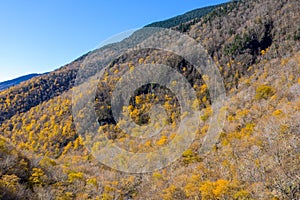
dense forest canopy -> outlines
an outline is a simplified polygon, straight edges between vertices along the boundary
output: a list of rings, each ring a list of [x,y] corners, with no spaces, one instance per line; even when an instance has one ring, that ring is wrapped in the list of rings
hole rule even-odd
[[[207,83],[210,77],[195,71],[195,66],[182,56],[166,51],[151,48],[127,52],[116,58],[105,68],[102,79],[96,83],[95,97],[91,103],[95,110],[99,131],[98,140],[105,138],[107,143],[119,145],[130,152],[139,153],[153,151],[171,143],[176,136],[172,128],[178,127],[183,115],[180,108],[180,101],[172,91],[157,84],[145,84],[134,92],[127,105],[122,108],[129,118],[138,125],[154,124],[160,127],[162,122],[172,127],[151,139],[134,140],[124,132],[114,118],[111,106],[113,92],[123,75],[135,71],[141,65],[164,64],[183,76],[194,90],[197,100],[194,106],[200,110],[199,121],[192,144],[184,151],[176,161],[167,166],[148,173],[124,173],[102,164],[93,153],[99,146],[88,149],[89,140],[78,131],[72,113],[72,106],[86,96],[78,92],[74,100],[74,94],[77,90],[76,79],[81,68],[86,64],[87,70],[84,78],[91,78],[98,70],[86,63],[87,58],[94,58],[95,61],[104,60],[118,49],[125,49],[134,41],[143,41],[155,34],[140,30],[121,42],[109,45],[90,52],[71,63],[56,70],[30,79],[0,92],[0,199],[100,199],[104,200],[119,199],[216,199],[300,199],[300,193],[300,44],[300,5],[298,0],[242,0],[211,7],[198,9],[168,20],[147,25],[146,28],[153,27],[169,28],[194,39],[203,47],[219,71],[226,94],[226,100],[222,108],[226,113],[225,120],[217,140],[206,154],[199,152],[209,130],[215,110],[212,99],[213,94]],[[165,111],[165,115],[158,117],[157,121],[151,122],[151,107],[158,104]],[[79,110],[80,117],[89,122],[85,110]]]

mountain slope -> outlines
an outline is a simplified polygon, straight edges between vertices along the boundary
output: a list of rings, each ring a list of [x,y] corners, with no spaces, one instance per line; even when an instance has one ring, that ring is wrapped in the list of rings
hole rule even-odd
[[[201,110],[200,124],[195,140],[176,162],[160,170],[145,174],[128,174],[111,169],[99,163],[85,147],[86,141],[75,130],[72,114],[72,90],[77,72],[86,56],[95,55],[97,59],[104,59],[113,52],[113,48],[125,48],[134,40],[143,40],[151,34],[140,31],[122,42],[91,52],[70,64],[46,75],[41,76],[4,91],[0,92],[1,120],[0,134],[5,138],[0,140],[1,159],[2,166],[9,164],[16,171],[2,170],[0,175],[2,197],[6,198],[8,193],[18,197],[25,193],[32,199],[255,199],[300,199],[300,158],[300,126],[299,122],[300,108],[300,42],[298,37],[300,25],[300,6],[297,0],[250,0],[226,4],[216,8],[203,17],[191,20],[185,33],[197,40],[207,51],[219,68],[226,88],[227,100],[224,108],[227,112],[226,120],[218,141],[207,155],[200,154],[199,149],[210,125],[212,110],[209,92],[201,75],[195,73],[193,66],[182,57],[156,49],[147,49],[127,53],[115,59],[106,70],[106,78],[100,81],[94,103],[104,135],[113,143],[117,142],[133,152],[142,152],[155,149],[167,143],[173,138],[171,133],[160,135],[152,141],[138,143],[134,140],[126,144],[128,137],[115,125],[110,108],[111,92],[123,73],[142,64],[166,64],[185,76],[196,91]],[[156,85],[147,85],[136,92],[131,100],[128,109],[131,118],[138,124],[147,124],[149,120],[147,112],[151,103],[160,104],[167,110],[168,122],[176,126],[180,122],[178,102],[172,93]],[[8,143],[13,144],[17,152],[23,152],[20,156],[11,156],[6,149],[10,148]],[[30,164],[26,175],[21,174],[18,166]],[[92,75],[96,70],[91,67],[88,76]],[[182,20],[172,27],[177,30]],[[11,157],[15,159],[5,159]]]
[[[183,24],[188,22],[193,21],[193,23],[197,23],[194,21],[198,20],[212,11],[216,8],[227,4],[222,4],[217,6],[213,6],[197,9],[193,10],[186,13],[182,15],[177,16],[163,21],[155,22],[145,26],[146,27],[153,27],[170,28],[182,25]]]
[[[20,84],[20,83],[28,80],[36,76],[38,76],[41,74],[27,74],[29,75],[22,76],[11,80],[5,81],[0,83],[0,91],[16,85]]]

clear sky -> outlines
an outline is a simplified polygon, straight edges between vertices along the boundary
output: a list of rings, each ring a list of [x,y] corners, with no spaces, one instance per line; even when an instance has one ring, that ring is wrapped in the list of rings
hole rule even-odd
[[[31,73],[40,73],[50,71],[70,62],[87,52],[94,49],[102,42],[106,39],[121,32],[141,27],[150,23],[167,19],[197,8],[226,2],[229,0],[210,0],[210,1],[198,0],[97,0],[0,0],[0,82]]]

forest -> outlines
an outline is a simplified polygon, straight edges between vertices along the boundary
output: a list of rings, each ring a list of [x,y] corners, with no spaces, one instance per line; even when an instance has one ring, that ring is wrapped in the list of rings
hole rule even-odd
[[[130,51],[110,62],[103,74],[103,78],[96,83],[95,98],[91,103],[97,117],[98,143],[90,144],[89,134],[82,134],[77,128],[77,119],[73,118],[74,105],[81,105],[86,93],[93,93],[92,89],[83,93],[78,88],[78,75],[87,58],[103,61],[117,49],[127,48],[131,41],[147,40],[153,33],[138,31],[123,41],[97,49],[54,71],[36,77],[4,90],[0,91],[0,199],[49,199],[66,200],[71,199],[128,200],[132,199],[197,200],[244,200],[249,199],[295,200],[300,199],[300,11],[299,0],[238,0],[212,7],[198,9],[177,17],[145,26],[150,27],[167,28],[190,37],[202,45],[210,59],[215,63],[224,84],[226,100],[221,109],[226,115],[217,140],[205,154],[200,151],[207,134],[215,111],[213,104],[213,91],[210,91],[208,80],[212,77],[198,73],[194,65],[183,57],[160,49],[146,49]],[[129,119],[139,125],[152,124],[157,127],[167,123],[170,127],[151,139],[134,140],[120,129],[123,121],[116,121],[112,107],[114,90],[120,81],[126,81],[123,75],[133,73],[142,65],[153,65],[155,64],[166,65],[183,76],[194,90],[197,101],[191,103],[199,109],[199,123],[195,129],[195,138],[189,147],[183,151],[178,159],[166,166],[147,173],[126,173],[110,167],[100,162],[93,152],[97,152],[102,143],[117,144],[130,152],[137,153],[149,152],[169,145],[177,136],[173,129],[178,128],[183,114],[180,108],[180,101],[173,91],[154,83],[144,85],[134,92],[127,105],[121,108]],[[165,116],[157,116],[157,121],[151,121],[149,112],[154,104],[165,110]],[[87,121],[89,126],[90,115],[83,109],[78,111],[78,119]],[[88,65],[83,79],[89,79],[98,70]],[[132,129],[133,134],[139,135],[139,132]],[[171,82],[174,86],[179,83]]]

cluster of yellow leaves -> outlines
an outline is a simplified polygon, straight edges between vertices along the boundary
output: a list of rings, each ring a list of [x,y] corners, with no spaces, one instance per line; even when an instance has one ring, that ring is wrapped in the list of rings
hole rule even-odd
[[[276,110],[271,114],[274,116],[279,116],[283,113],[282,110]]]
[[[202,121],[205,121],[212,115],[213,111],[211,106],[208,106],[204,111],[204,115],[203,115],[200,117]]]
[[[68,174],[68,179],[70,183],[71,181],[71,183],[75,181],[76,180],[82,180],[84,176],[85,175],[81,172],[72,172]]]
[[[239,190],[237,184],[227,180],[226,180],[221,179],[214,182],[208,181],[205,182],[201,185],[199,191],[200,189],[201,195],[203,200],[207,200],[216,199],[214,200],[221,199],[247,199],[250,195],[247,191],[243,190]]]
[[[273,87],[266,85],[261,85],[257,87],[256,92],[255,99],[267,99],[275,94],[275,89]]]
[[[18,186],[19,179],[20,178],[13,174],[11,175],[3,175],[0,180],[0,186],[4,187],[8,189],[12,192],[16,191]],[[1,198],[1,193],[0,196]]]
[[[143,64],[145,59],[144,58],[140,58],[138,61],[139,64]]]
[[[33,168],[32,171],[31,178],[30,176],[29,181],[32,185],[36,186],[40,186],[44,184],[43,179],[45,178],[45,174],[43,170],[39,168]]]
[[[167,136],[163,136],[159,139],[161,140],[159,140],[155,143],[160,146],[162,146],[167,143],[168,139],[168,137]]]
[[[182,156],[183,158],[183,162],[187,164],[200,161],[201,160],[199,156],[191,149],[187,149],[187,150],[183,152]]]

